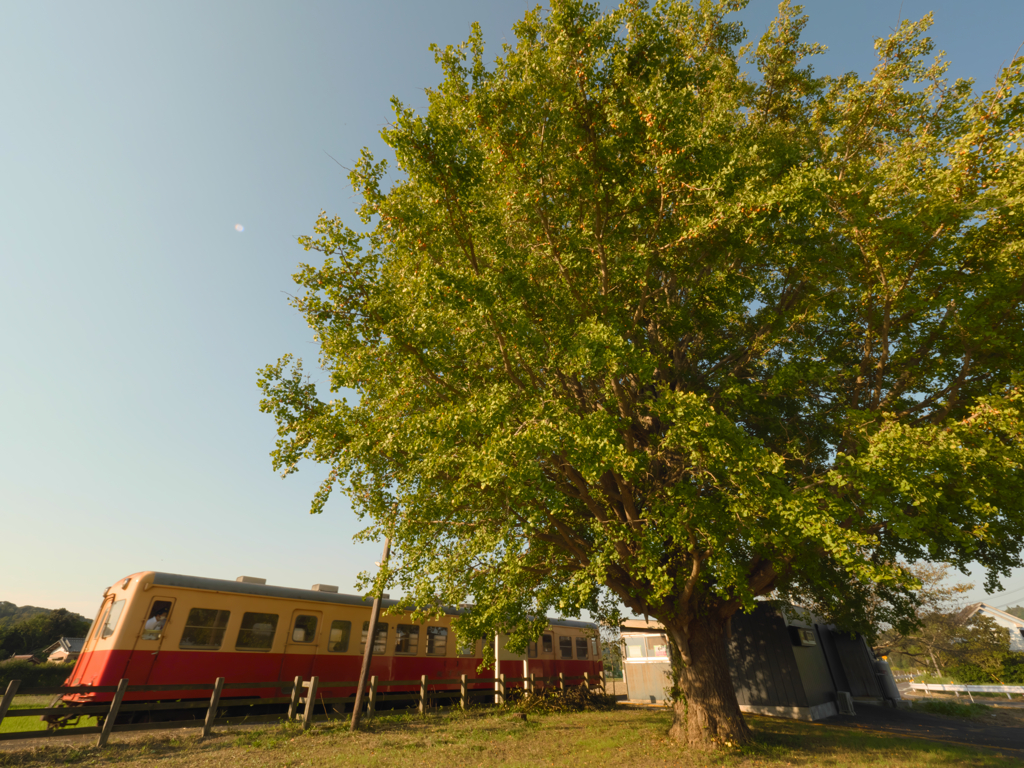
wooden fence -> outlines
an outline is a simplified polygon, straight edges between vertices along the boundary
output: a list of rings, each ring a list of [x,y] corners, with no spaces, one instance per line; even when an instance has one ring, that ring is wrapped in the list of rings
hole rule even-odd
[[[356,695],[325,697],[321,691],[328,689],[358,687],[358,681],[322,682],[315,676],[306,681],[300,676],[289,682],[225,683],[225,677],[218,678],[211,684],[129,686],[129,679],[122,679],[116,686],[42,687],[20,690],[20,680],[11,681],[0,703],[0,723],[9,717],[79,716],[96,715],[104,718],[102,726],[72,727],[43,731],[24,731],[0,733],[0,741],[98,733],[97,747],[104,747],[112,732],[135,731],[203,726],[202,738],[208,738],[214,725],[233,725],[301,719],[304,730],[313,722],[315,705],[320,704],[327,713],[328,705],[342,705],[354,702]],[[580,676],[567,676],[560,672],[557,676],[543,677],[532,674],[527,677],[468,678],[465,674],[457,678],[434,679],[424,675],[419,679],[380,681],[373,675],[367,688],[367,711],[371,716],[381,703],[402,701],[416,702],[418,713],[424,714],[434,698],[456,699],[463,710],[475,699],[485,698],[496,703],[504,703],[509,686],[517,684],[528,694],[551,685],[563,690],[574,681],[583,686],[604,688],[604,673],[592,682],[587,672]],[[111,703],[87,704],[81,706],[9,709],[16,695],[66,695],[75,693],[114,693]],[[204,720],[197,719],[115,724],[120,713],[201,710],[206,708]],[[209,700],[122,702],[126,693],[172,693],[176,691],[211,691]],[[219,706],[242,707],[270,704],[288,704],[287,715],[251,715],[217,717]],[[230,699],[222,705],[220,700],[226,691],[259,688],[290,689],[285,697]],[[378,692],[378,687],[419,686],[417,691],[390,693]],[[459,689],[431,690],[431,686],[458,685]],[[473,684],[487,683],[493,688],[469,688]]]

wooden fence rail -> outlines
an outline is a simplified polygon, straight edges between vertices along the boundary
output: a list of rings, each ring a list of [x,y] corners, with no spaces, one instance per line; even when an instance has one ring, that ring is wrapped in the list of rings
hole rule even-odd
[[[248,683],[226,683],[222,676],[210,684],[155,685],[129,686],[129,679],[122,679],[117,686],[38,687],[21,690],[19,680],[11,681],[0,703],[0,725],[8,717],[27,717],[96,715],[104,717],[102,726],[71,727],[45,731],[24,731],[0,733],[0,741],[70,735],[98,734],[97,747],[104,747],[112,732],[118,732],[203,726],[202,738],[207,738],[215,725],[281,721],[281,715],[230,717],[216,717],[224,692],[229,690],[271,688],[288,689],[288,695],[279,697],[232,699],[223,705],[233,707],[272,704],[288,704],[287,720],[301,720],[304,729],[308,729],[313,720],[315,706],[342,705],[355,702],[355,692],[347,696],[323,696],[324,689],[355,688],[359,681],[324,682],[315,676],[306,681],[300,676],[291,681]],[[414,701],[420,714],[425,713],[434,697],[457,698],[462,710],[476,698],[504,703],[510,685],[519,684],[527,694],[536,692],[539,685],[551,684],[563,691],[569,681],[604,690],[605,681],[603,671],[594,682],[586,672],[580,676],[557,675],[544,677],[531,674],[524,677],[499,676],[488,678],[430,678],[424,674],[420,679],[379,681],[376,676],[371,676],[368,687],[367,712],[372,716],[381,702]],[[115,694],[110,703],[78,706],[10,709],[16,695],[63,695],[86,692]],[[128,712],[203,709],[207,710],[203,719],[140,723],[115,724],[118,714]],[[171,693],[176,691],[210,692],[210,700],[137,702],[123,702],[125,694],[142,692]],[[382,692],[379,687],[417,686],[419,690],[403,692]],[[456,689],[433,689],[441,685],[460,686]],[[488,684],[490,688],[468,688],[472,684]]]

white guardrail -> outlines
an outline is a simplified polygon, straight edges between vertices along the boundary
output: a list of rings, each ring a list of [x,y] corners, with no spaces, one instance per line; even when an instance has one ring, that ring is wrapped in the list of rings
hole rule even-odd
[[[973,693],[981,694],[986,693],[1005,694],[1008,698],[1012,698],[1010,694],[1024,694],[1024,686],[996,685],[975,685],[945,684],[911,683],[910,688],[915,691],[932,692],[966,693],[973,700]]]

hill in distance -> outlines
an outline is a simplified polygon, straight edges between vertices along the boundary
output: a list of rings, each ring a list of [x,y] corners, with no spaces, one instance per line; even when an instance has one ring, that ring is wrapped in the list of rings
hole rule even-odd
[[[18,606],[10,602],[0,601],[0,628],[11,626],[18,624],[33,618],[39,615],[51,613],[51,609],[29,606]],[[70,614],[73,616],[87,622],[88,620],[77,614]]]

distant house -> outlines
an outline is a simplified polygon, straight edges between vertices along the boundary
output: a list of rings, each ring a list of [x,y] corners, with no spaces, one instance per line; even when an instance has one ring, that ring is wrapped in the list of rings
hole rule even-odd
[[[33,654],[21,654],[17,655],[14,655],[3,661],[0,661],[0,664],[5,664],[17,662],[27,662],[33,664],[39,664],[43,662]]]
[[[992,620],[998,625],[1006,629],[1009,635],[1009,651],[1024,652],[1024,619],[1015,616],[985,603],[981,602],[966,607],[960,614],[960,619],[965,622],[979,614]]]
[[[84,647],[85,638],[73,638],[63,637],[56,642],[44,649],[42,653],[49,662],[71,662],[76,660]]]

